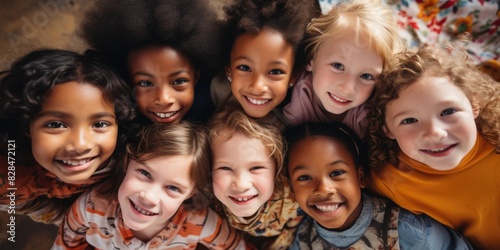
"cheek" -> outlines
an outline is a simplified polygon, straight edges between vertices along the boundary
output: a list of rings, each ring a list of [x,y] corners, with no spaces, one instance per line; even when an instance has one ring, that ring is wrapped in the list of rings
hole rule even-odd
[[[361,86],[357,92],[360,97],[360,101],[365,102],[371,95],[374,89],[374,85],[370,86]]]
[[[212,182],[214,195],[215,193],[216,195],[223,192],[226,188],[224,187],[228,187],[227,181],[219,175],[215,174],[214,176],[213,174],[213,180]]]
[[[184,106],[187,108],[190,108],[192,105],[194,101],[194,89],[190,89],[190,90],[185,91],[180,94],[179,93],[178,101]]]

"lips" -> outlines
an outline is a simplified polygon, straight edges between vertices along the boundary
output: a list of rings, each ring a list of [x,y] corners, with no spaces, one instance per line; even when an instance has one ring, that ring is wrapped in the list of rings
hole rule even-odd
[[[430,149],[423,149],[419,151],[422,151],[424,153],[434,156],[446,156],[451,150],[457,146],[457,144],[452,144],[452,145],[437,147]]]
[[[333,212],[337,210],[338,210],[340,204],[336,203],[338,204],[322,205],[315,205],[315,208],[322,212]]]
[[[331,98],[332,99],[337,102],[343,104],[347,104],[352,102],[352,101],[338,97],[338,96],[331,94],[333,93],[328,93]]]
[[[271,101],[271,99],[255,99],[248,96],[245,96],[246,98],[251,104],[261,106],[259,105],[264,105]]]
[[[60,160],[56,160],[61,162],[65,165],[76,166],[82,165],[92,160],[97,157],[89,157],[91,158],[80,159],[76,159]]]
[[[249,196],[241,197],[243,196],[238,197],[234,197],[230,196],[229,198],[234,201],[238,203],[244,203],[249,201],[253,199],[259,195],[255,195],[253,196]]]
[[[164,112],[166,113],[158,112],[153,112],[157,117],[162,118],[169,118],[173,116],[178,113],[178,111],[174,111],[172,112]]]
[[[141,214],[147,216],[154,216],[159,214],[157,213],[155,213],[148,210],[144,209],[135,203],[133,201],[129,200],[131,204],[131,205],[135,210],[136,211]]]

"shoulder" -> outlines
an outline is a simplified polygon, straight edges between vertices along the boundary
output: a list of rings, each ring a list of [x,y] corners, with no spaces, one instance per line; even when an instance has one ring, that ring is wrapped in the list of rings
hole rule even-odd
[[[399,239],[401,248],[416,249],[472,249],[471,246],[464,237],[450,228],[443,225],[425,214],[416,215],[406,210],[401,208],[399,215],[398,226]]]

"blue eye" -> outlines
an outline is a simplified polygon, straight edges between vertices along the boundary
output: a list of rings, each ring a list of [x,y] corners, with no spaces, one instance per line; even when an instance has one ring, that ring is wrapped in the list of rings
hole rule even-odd
[[[166,186],[166,188],[170,190],[175,192],[182,193],[181,189],[177,188],[179,187],[168,185],[170,186]]]
[[[46,127],[56,129],[63,128],[67,127],[61,122],[56,121],[54,122],[49,122],[45,124]]]
[[[240,65],[236,67],[238,69],[242,71],[251,71],[250,67],[246,65]]]
[[[453,113],[457,112],[456,110],[452,108],[448,108],[441,112],[441,116],[445,116],[455,114]]]
[[[143,169],[139,169],[139,171],[138,169],[139,173],[150,179],[151,178],[151,174],[147,171]]]
[[[360,78],[367,80],[375,80],[375,76],[374,78],[373,75],[369,74],[362,74],[361,73]]]

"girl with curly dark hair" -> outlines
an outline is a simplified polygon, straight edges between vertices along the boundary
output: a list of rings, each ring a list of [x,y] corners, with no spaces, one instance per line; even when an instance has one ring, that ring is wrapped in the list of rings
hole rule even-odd
[[[1,173],[0,202],[2,209],[7,209],[15,193],[15,212],[29,215],[35,220],[45,222],[57,222],[65,208],[57,209],[55,204],[77,193],[81,193],[92,185],[101,181],[110,176],[115,165],[114,160],[118,151],[117,147],[124,144],[126,132],[124,125],[135,116],[128,97],[129,89],[125,82],[94,53],[89,52],[83,55],[63,50],[37,50],[17,60],[1,79],[0,88],[0,119],[2,147]]]

